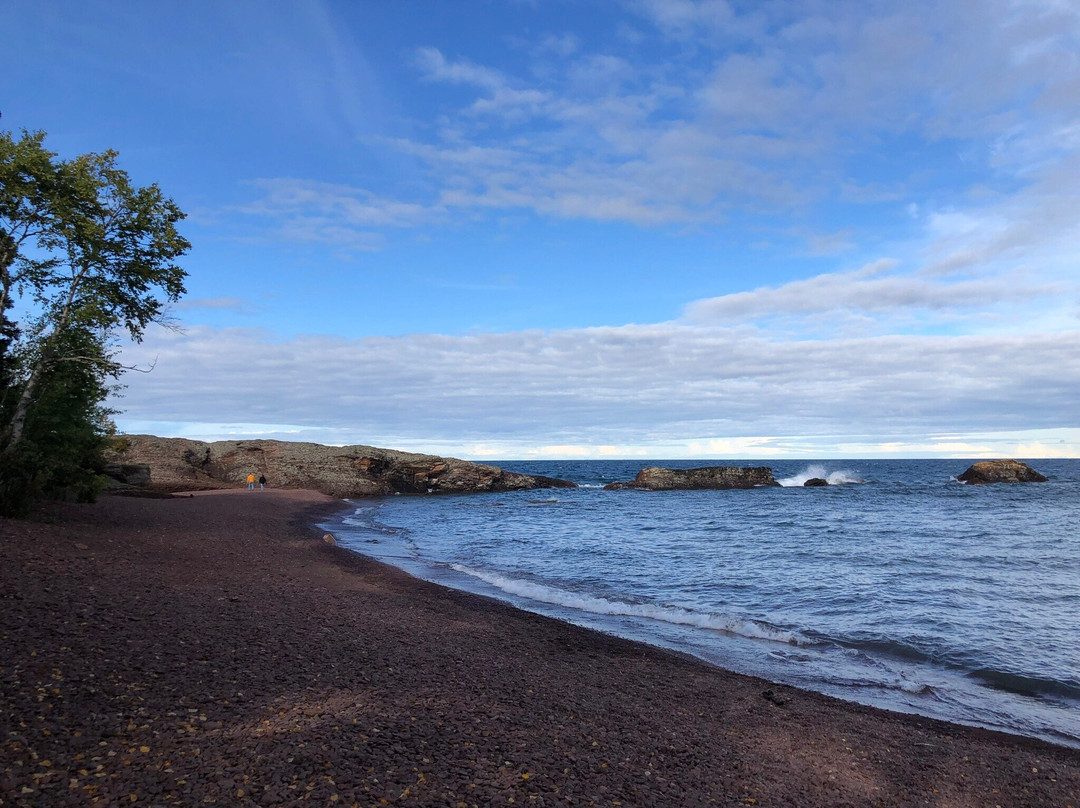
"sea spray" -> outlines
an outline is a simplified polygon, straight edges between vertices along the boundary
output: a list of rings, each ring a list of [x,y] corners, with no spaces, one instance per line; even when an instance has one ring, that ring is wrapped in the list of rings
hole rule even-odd
[[[830,472],[822,465],[813,464],[794,475],[776,479],[782,487],[796,487],[803,486],[809,479],[825,479],[830,486],[852,484],[860,484],[866,482],[849,470],[838,470]]]

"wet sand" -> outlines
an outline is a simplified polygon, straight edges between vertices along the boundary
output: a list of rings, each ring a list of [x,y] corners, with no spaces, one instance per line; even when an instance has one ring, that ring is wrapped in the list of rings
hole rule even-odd
[[[51,505],[33,522],[0,521],[0,806],[161,805],[703,806],[707,805],[812,806],[1080,806],[1080,752],[1037,741],[877,710],[727,672],[686,657],[565,624],[411,578],[399,571],[322,541],[311,523],[341,504],[312,492],[239,490],[165,499],[105,498],[95,506]]]

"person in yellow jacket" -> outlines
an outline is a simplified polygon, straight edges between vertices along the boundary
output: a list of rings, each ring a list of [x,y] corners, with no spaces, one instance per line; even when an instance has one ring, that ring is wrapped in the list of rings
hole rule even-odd
[[[248,489],[250,490],[254,490],[255,486],[256,477],[253,473],[249,473],[247,477]]]

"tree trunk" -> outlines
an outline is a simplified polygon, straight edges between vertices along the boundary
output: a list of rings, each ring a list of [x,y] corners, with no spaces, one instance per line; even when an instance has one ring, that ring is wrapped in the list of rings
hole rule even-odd
[[[11,420],[6,450],[12,450],[21,442],[31,404],[46,363],[43,357],[35,366],[22,391]]]
[[[0,232],[0,316],[5,311],[12,282],[9,270],[14,261],[16,253],[9,236],[5,233]]]

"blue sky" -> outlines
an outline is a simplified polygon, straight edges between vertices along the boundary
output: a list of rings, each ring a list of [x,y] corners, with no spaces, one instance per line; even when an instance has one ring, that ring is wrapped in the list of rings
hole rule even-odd
[[[123,346],[125,362],[157,365],[151,374],[128,374],[117,423],[124,430],[211,438],[249,436],[380,445],[480,458],[603,457],[1078,456],[1080,446],[1080,11],[1068,2],[727,2],[723,0],[536,0],[532,2],[57,2],[0,9],[0,122],[6,130],[45,129],[50,147],[64,156],[114,147],[136,182],[157,182],[187,213],[189,293],[173,313],[180,330],[153,329],[141,345]]]

